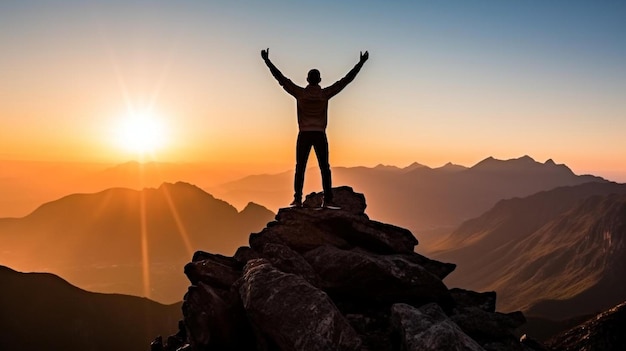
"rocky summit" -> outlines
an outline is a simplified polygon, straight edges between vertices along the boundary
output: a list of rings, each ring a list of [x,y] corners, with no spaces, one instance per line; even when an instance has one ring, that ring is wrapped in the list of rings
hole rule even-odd
[[[521,312],[504,314],[495,311],[496,292],[476,292],[460,289],[448,289],[441,280],[455,269],[455,265],[432,260],[414,252],[418,240],[406,229],[372,220],[365,214],[365,197],[348,187],[334,188],[335,202],[342,207],[338,210],[320,208],[322,193],[314,193],[307,196],[303,208],[284,208],[261,232],[249,235],[249,247],[242,247],[231,257],[197,251],[184,270],[191,284],[184,297],[182,321],[178,333],[165,339],[158,337],[151,345],[152,351],[211,350],[433,350],[534,350],[532,346],[518,341],[511,331],[526,322]]]

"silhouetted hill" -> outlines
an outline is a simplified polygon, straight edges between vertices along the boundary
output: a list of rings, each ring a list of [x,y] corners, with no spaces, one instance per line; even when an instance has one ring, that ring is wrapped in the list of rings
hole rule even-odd
[[[149,281],[150,297],[162,302],[173,302],[180,298],[180,291],[184,291],[184,281],[180,279],[180,285],[162,285],[195,249],[205,248],[224,253],[232,253],[239,246],[246,242],[248,234],[261,228],[274,217],[273,212],[251,203],[246,210],[240,213],[232,206],[192,185],[180,182],[175,184],[165,183],[158,188],[145,189],[140,191],[120,188],[110,189],[95,194],[74,194],[43,205],[26,217],[18,219],[0,219],[0,242],[3,252],[0,263],[22,270],[33,271],[49,271],[60,275],[82,288],[104,292],[116,292],[146,296],[142,282]],[[146,261],[150,266],[150,277],[145,277],[142,268]]]
[[[470,168],[449,164],[439,168],[432,168],[418,164],[411,165],[403,169],[387,166],[346,168],[342,167],[333,168],[333,184],[349,184],[362,190],[372,202],[367,211],[378,218],[404,226],[418,233],[422,233],[438,228],[447,228],[451,231],[465,220],[478,216],[503,199],[526,196],[539,192],[561,186],[575,185],[590,182],[606,182],[601,178],[587,175],[583,176],[575,175],[566,165],[557,165],[551,159],[544,163],[537,162],[527,156],[516,159],[502,161],[490,157]],[[293,195],[293,172],[285,172],[281,174],[250,176],[212,188],[211,192],[239,207],[250,201],[262,204],[273,210],[283,207],[290,202]],[[317,168],[312,168],[307,171],[305,192],[317,190],[322,186]]]
[[[522,309],[530,315],[556,319],[563,319],[604,310],[626,298],[626,285],[622,277],[626,275],[626,265],[623,258],[626,253],[626,185],[611,183],[590,183],[577,186],[559,188],[527,197],[501,201],[489,211],[477,218],[465,222],[441,244],[433,256],[439,259],[457,263],[460,268],[446,280],[452,286],[460,285],[479,290],[496,290],[500,297],[500,307],[504,310]]]
[[[21,351],[62,350],[73,351],[92,350],[96,351],[125,350],[129,351],[146,350],[146,345],[153,339],[155,334],[162,334],[175,328],[182,317],[180,303],[167,306],[139,297],[111,294],[90,293],[73,286],[57,276],[46,273],[20,273],[0,265],[0,351]]]

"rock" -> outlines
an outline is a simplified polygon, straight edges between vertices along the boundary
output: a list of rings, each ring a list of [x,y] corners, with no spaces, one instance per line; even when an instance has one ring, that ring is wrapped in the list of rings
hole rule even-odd
[[[240,247],[232,257],[198,251],[184,269],[192,284],[183,302],[184,325],[163,344],[163,339],[157,339],[151,347],[157,351],[191,350],[198,351],[221,350],[280,351],[287,350],[359,350],[363,351],[442,350],[533,351],[529,343],[521,343],[511,332],[525,321],[521,313],[504,314],[495,312],[495,292],[480,293],[461,289],[448,289],[442,281],[457,266],[429,259],[413,251],[418,240],[407,229],[371,220],[364,212],[365,198],[348,187],[335,188],[335,201],[344,208],[338,210],[305,208],[281,209],[274,219],[259,233],[249,235],[250,247]],[[321,204],[322,193],[308,195],[305,204],[312,205]]]
[[[242,269],[249,260],[253,259],[262,258],[262,255],[258,252],[251,248],[246,246],[242,246],[237,249],[233,257],[237,262],[241,269]]]
[[[210,260],[229,267],[236,269],[238,268],[238,264],[237,260],[232,257],[229,257],[218,254],[214,254],[202,251],[196,251],[192,258],[192,262],[196,262],[206,260]]]
[[[269,261],[262,259],[256,259],[248,262],[244,269],[243,282],[239,291],[246,311],[250,320],[263,335],[270,339],[282,351],[296,350],[360,350],[362,342],[358,335],[337,309],[329,297],[302,278],[293,274],[284,273],[273,267]]]
[[[300,253],[308,251],[323,245],[331,245],[344,248],[352,246],[345,240],[328,230],[328,226],[323,225],[319,219],[321,215],[322,211],[318,211],[294,208],[292,209],[281,209],[276,217],[293,217],[293,219],[284,219],[273,226],[264,228],[260,233],[251,234],[249,239],[250,247],[259,252],[261,252],[265,244],[270,243],[282,244]]]
[[[344,211],[355,214],[363,214],[366,207],[366,204],[364,195],[360,193],[355,193],[351,187],[347,186],[342,186],[340,187],[336,187],[332,189],[333,193],[333,201]],[[314,208],[321,207],[323,202],[323,191],[318,193],[312,193],[306,196],[302,206]]]
[[[264,245],[262,255],[276,268],[286,273],[292,273],[300,276],[316,287],[319,285],[319,279],[316,273],[309,263],[299,254],[288,247],[284,245],[269,243]]]
[[[456,269],[456,264],[439,262],[440,261],[433,260],[412,251],[411,253],[399,255],[404,259],[421,266],[434,275],[443,280],[447,276]]]
[[[443,306],[450,307],[452,301],[447,289],[441,280],[418,265],[406,260],[402,256],[366,254],[360,251],[343,250],[330,246],[324,246],[308,252],[304,256],[320,277],[322,287],[332,295],[346,295],[355,298],[386,302],[406,302],[420,304],[431,302],[438,302]]]
[[[417,239],[406,229],[391,225],[369,220],[365,215],[358,215],[340,210],[318,210],[302,208],[279,209],[276,224],[265,228],[261,233],[250,235],[250,246],[259,252],[266,243],[276,243],[285,245],[300,253],[308,251],[324,245],[330,245],[340,248],[362,247],[370,251],[384,254],[403,253],[413,253],[414,248],[418,243]]]
[[[496,292],[494,291],[481,293],[463,289],[458,288],[454,288],[449,290],[457,306],[462,308],[469,307],[476,307],[481,309],[487,312],[495,312],[496,306]]]
[[[208,257],[201,261],[189,262],[184,268],[185,273],[192,284],[196,285],[200,282],[225,289],[229,289],[234,282],[241,277],[241,272],[231,266],[222,264],[217,260]],[[233,261],[236,265],[236,261],[233,258]]]
[[[479,344],[468,336],[453,322],[448,318],[438,305],[434,304],[428,304],[418,309],[406,304],[394,304],[391,308],[391,318],[392,324],[400,337],[399,344],[402,349],[408,351],[438,351],[442,350],[451,351],[480,351],[484,350]]]
[[[158,336],[151,342],[150,346],[150,350],[153,351],[165,351],[163,343],[162,336]]]
[[[485,345],[491,342],[498,342],[519,344],[518,339],[513,335],[512,331],[525,323],[525,318],[521,312],[515,312],[507,314],[499,313],[491,313],[477,307],[460,308],[455,310],[455,314],[450,318],[467,334],[477,341],[486,348]]]
[[[241,305],[237,291],[219,292],[214,288],[200,281],[197,286],[193,284],[189,289],[182,307],[186,328],[188,332],[188,340],[193,350],[233,350],[252,349],[253,336]]]

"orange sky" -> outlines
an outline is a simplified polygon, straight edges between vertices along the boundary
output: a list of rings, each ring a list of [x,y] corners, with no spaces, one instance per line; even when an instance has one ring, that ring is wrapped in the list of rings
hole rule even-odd
[[[0,4],[0,136],[0,159],[117,162],[141,158],[136,151],[124,149],[116,140],[122,120],[130,118],[130,110],[148,110],[163,123],[163,144],[144,159],[154,158],[161,161],[251,164],[255,169],[292,168],[296,135],[295,102],[275,82],[260,58],[260,49],[270,47],[270,57],[283,73],[301,85],[309,67],[321,69],[324,86],[340,78],[357,62],[359,50],[370,50],[370,59],[354,82],[330,102],[329,133],[332,166],[390,164],[405,166],[415,161],[435,167],[450,162],[470,166],[489,156],[505,159],[529,155],[542,162],[549,158],[568,165],[577,173],[591,173],[626,182],[626,101],[626,50],[623,39],[625,6],[602,4],[493,4],[486,6],[397,3],[359,7],[357,3],[320,6],[272,1],[260,6],[253,2],[230,4],[188,2],[173,4],[166,2],[109,2],[41,1],[35,5],[18,2]]]

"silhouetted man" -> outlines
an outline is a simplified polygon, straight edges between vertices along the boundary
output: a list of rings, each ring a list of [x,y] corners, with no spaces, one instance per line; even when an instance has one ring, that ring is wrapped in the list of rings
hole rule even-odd
[[[290,206],[302,207],[302,195],[305,171],[311,147],[315,150],[321,172],[324,195],[323,207],[337,207],[333,202],[331,174],[329,162],[328,142],[325,131],[327,124],[328,101],[343,89],[354,79],[369,56],[368,52],[360,53],[360,60],[355,66],[344,78],[325,88],[320,88],[321,76],[317,69],[312,69],[308,72],[307,79],[308,85],[304,88],[298,86],[283,75],[269,59],[269,49],[261,51],[261,55],[273,75],[282,87],[297,100],[297,113],[299,129],[296,148],[296,166],[294,184],[294,199]]]

